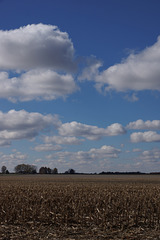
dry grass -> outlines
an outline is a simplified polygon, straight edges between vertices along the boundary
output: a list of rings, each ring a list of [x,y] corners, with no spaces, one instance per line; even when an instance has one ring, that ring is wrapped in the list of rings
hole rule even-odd
[[[12,176],[14,175],[4,176],[0,175],[0,240],[19,239],[104,239],[160,239],[160,176],[78,176],[80,175],[68,176],[61,175],[55,176],[43,176],[39,175],[31,176]]]

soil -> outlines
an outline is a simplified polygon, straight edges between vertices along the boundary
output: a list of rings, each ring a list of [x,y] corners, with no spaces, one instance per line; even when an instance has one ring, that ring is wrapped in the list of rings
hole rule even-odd
[[[113,240],[111,239],[118,240],[150,240],[148,239],[156,240],[160,239],[160,230],[150,229],[144,229],[140,227],[133,228],[120,230],[102,230],[96,227],[92,226],[86,228],[79,226],[56,226],[40,225],[36,226],[34,223],[30,222],[25,225],[0,225],[0,240],[48,240],[46,239],[55,240],[90,240],[88,239],[95,240]]]

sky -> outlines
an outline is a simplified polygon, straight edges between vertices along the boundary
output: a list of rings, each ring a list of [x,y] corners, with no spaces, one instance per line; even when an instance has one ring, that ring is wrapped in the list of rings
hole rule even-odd
[[[0,166],[5,165],[9,171],[13,172],[15,166],[22,163],[36,165],[38,170],[41,166],[57,168],[60,173],[72,168],[77,172],[92,173],[106,171],[121,171],[160,172],[160,24],[160,0],[59,0],[0,0]]]

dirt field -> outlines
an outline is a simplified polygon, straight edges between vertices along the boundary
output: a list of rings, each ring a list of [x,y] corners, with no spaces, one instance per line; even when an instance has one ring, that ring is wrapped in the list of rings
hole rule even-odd
[[[156,175],[104,175],[44,175],[13,175],[0,175],[0,240],[29,240],[50,239],[54,240],[63,239],[67,240],[72,239],[82,240],[93,239],[139,239],[143,240],[148,239],[160,239],[160,176]]]

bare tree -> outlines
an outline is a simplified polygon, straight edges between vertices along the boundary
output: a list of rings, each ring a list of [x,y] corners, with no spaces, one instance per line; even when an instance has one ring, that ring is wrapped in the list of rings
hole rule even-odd
[[[53,174],[58,174],[58,169],[56,168],[55,167],[52,171]]]
[[[64,173],[66,174],[75,174],[77,172],[73,169],[69,169],[69,170]]]
[[[5,174],[7,170],[7,167],[6,166],[2,166],[1,170],[2,174]]]
[[[50,168],[46,167],[42,167],[39,169],[39,173],[42,174],[51,174],[52,172],[52,170]]]
[[[16,173],[31,174],[33,174],[37,172],[36,169],[37,169],[36,166],[27,164],[20,164],[16,166],[14,170],[15,170]]]

